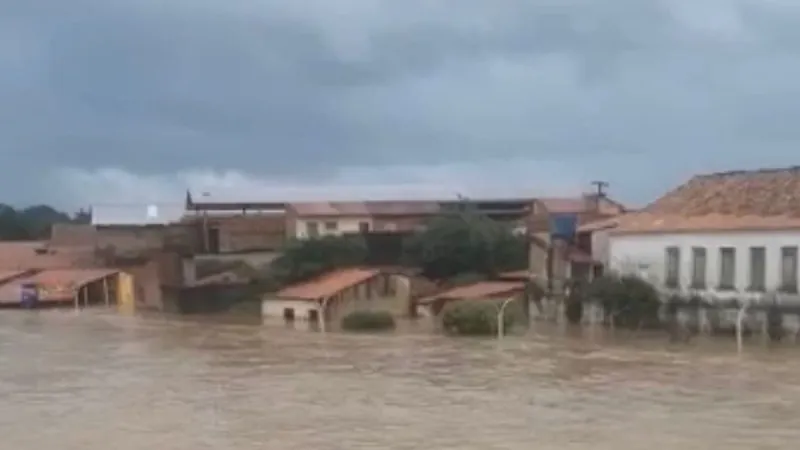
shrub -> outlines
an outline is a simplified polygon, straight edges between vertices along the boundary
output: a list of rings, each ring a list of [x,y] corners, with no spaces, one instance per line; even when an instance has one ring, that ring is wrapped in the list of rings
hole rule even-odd
[[[639,277],[631,275],[605,275],[594,280],[588,287],[588,297],[601,303],[608,319],[616,326],[631,328],[646,327],[652,327],[659,324],[658,314],[661,304],[658,292],[653,285]]]
[[[378,331],[394,329],[396,325],[394,318],[390,312],[386,311],[355,311],[344,316],[341,322],[342,329],[350,331]]]
[[[442,313],[442,324],[445,332],[452,334],[473,336],[488,335],[494,335],[498,333],[497,324],[497,317],[498,311],[496,302],[484,300],[464,300],[462,301],[452,302],[446,305]],[[513,318],[509,307],[504,312],[504,327],[507,331],[513,324]]]

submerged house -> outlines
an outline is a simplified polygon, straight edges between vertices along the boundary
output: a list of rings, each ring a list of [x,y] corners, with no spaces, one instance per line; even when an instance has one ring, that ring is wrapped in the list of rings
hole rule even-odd
[[[355,310],[372,309],[387,310],[396,315],[408,315],[410,311],[411,281],[409,276],[376,268],[349,268],[331,271],[310,280],[289,286],[276,293],[265,295],[262,300],[262,315],[266,318],[278,318],[288,321],[308,321],[315,323],[321,319],[328,321],[338,321],[346,314]]]
[[[421,316],[438,316],[447,304],[454,301],[467,300],[480,300],[499,301],[511,299],[525,302],[526,296],[526,283],[522,281],[481,281],[474,283],[457,287],[420,298],[415,301],[416,313]]]
[[[770,292],[780,292],[783,298],[798,298],[798,255],[800,241],[800,167],[724,172],[696,176],[638,212],[623,216],[608,228],[607,248],[610,267],[620,272],[635,273],[647,278],[667,291],[696,294],[716,298],[759,298]]]

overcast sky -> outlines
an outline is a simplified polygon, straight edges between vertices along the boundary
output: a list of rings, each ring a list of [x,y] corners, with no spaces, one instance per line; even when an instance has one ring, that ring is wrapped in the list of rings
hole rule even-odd
[[[65,207],[108,202],[182,201],[186,188],[219,196],[276,199],[455,196],[456,191],[468,195],[571,195],[587,189],[593,179],[608,180],[614,196],[634,204],[647,202],[697,172],[800,164],[800,0],[0,0],[0,200],[18,204],[49,202]]]

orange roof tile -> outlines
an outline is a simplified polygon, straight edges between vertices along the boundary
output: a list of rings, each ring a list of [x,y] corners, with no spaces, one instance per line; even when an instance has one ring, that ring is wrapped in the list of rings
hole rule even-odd
[[[613,234],[671,232],[712,231],[732,231],[800,229],[800,203],[795,199],[800,198],[800,167],[726,172],[695,176],[687,182],[658,199],[639,212],[623,216]]]
[[[20,276],[24,274],[26,272],[24,271],[0,271],[0,284],[1,284],[7,281]]]
[[[355,286],[368,280],[383,272],[379,269],[351,268],[332,271],[311,280],[290,286],[278,292],[276,296],[280,298],[311,300],[316,300],[334,295],[348,288]]]
[[[117,273],[117,270],[109,269],[67,269],[65,270],[47,270],[25,277],[17,278],[0,286],[0,303],[10,304],[18,302],[20,298],[20,291],[23,285],[32,283],[38,285],[40,289],[40,301],[55,301],[73,298],[79,289],[87,284]]]
[[[423,304],[432,302],[438,299],[473,299],[494,298],[511,293],[520,291],[525,289],[525,282],[501,281],[484,281],[458,287],[433,295],[420,299],[419,303]]]
[[[433,201],[382,201],[351,201],[329,202],[302,202],[289,204],[298,216],[303,217],[370,216],[392,216],[437,214],[440,210],[439,202]]]

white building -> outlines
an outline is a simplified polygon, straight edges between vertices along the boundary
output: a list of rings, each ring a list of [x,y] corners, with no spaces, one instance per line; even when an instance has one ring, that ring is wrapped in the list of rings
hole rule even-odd
[[[293,203],[289,205],[288,212],[289,227],[294,237],[301,239],[357,233],[376,232],[403,232],[421,229],[430,218],[439,213],[438,201],[353,201],[351,202],[339,202]]]
[[[665,289],[719,298],[759,298],[768,293],[783,293],[785,298],[794,297],[798,290],[798,249],[800,245],[800,168],[722,173],[698,176],[658,200],[641,211],[620,218],[617,224],[597,239],[607,239],[608,267],[620,272],[640,274]]]

